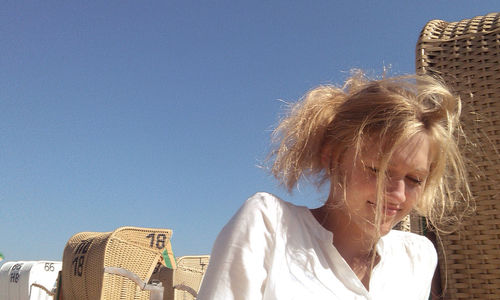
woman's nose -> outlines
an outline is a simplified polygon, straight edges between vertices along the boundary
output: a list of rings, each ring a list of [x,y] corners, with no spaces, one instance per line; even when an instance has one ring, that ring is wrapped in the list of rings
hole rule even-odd
[[[403,203],[406,199],[405,188],[405,184],[404,179],[389,179],[387,183],[386,190],[386,195],[388,199],[393,201],[399,204],[399,203]]]

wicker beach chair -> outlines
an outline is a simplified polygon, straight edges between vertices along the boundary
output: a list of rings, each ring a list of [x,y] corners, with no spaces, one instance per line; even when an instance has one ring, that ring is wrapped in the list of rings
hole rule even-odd
[[[62,263],[59,261],[14,261],[4,263],[0,268],[0,300],[26,299],[27,300],[52,300],[56,289],[58,272],[61,270]]]
[[[122,227],[112,232],[85,232],[79,233],[70,238],[64,250],[61,287],[63,300],[80,299],[92,300],[101,299],[111,300],[116,299],[137,299],[146,300],[163,298],[163,287],[148,283],[157,264],[163,261],[162,252],[166,249],[170,249],[170,239],[172,231],[168,229],[155,229],[131,227]]]
[[[500,13],[492,13],[485,16],[481,16],[457,22],[447,22],[440,20],[434,20],[427,23],[420,34],[416,49],[416,65],[418,73],[436,74],[443,78],[454,91],[459,94],[463,102],[463,127],[466,134],[474,141],[479,141],[481,146],[473,151],[464,146],[464,150],[470,162],[471,189],[476,201],[476,213],[465,220],[454,234],[442,235],[442,245],[438,249],[440,260],[440,271],[442,286],[446,286],[444,297],[448,299],[500,299],[500,158],[498,152],[500,148]]]
[[[209,262],[209,255],[200,255],[198,256],[185,256],[177,258],[177,268],[174,270],[161,266],[157,268],[152,276],[152,282],[157,281],[161,282],[163,287],[165,288],[163,300],[192,300],[196,299],[201,283]]]

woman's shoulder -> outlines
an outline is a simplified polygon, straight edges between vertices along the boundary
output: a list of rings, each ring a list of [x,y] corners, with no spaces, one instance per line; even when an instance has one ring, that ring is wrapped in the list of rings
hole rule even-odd
[[[426,237],[422,235],[417,234],[410,232],[398,230],[391,230],[387,235],[382,238],[388,243],[396,243],[398,244],[403,243],[404,245],[408,245],[424,247],[435,249],[433,243]]]
[[[286,202],[285,201],[274,195],[270,193],[266,192],[257,192],[246,200],[246,203],[267,204],[272,203]]]
[[[259,222],[263,222],[269,225],[275,226],[279,223],[286,222],[287,217],[296,215],[300,213],[301,207],[295,205],[289,202],[285,201],[274,195],[266,192],[259,192],[248,198],[240,208],[233,218],[233,219],[246,220],[252,223]]]
[[[253,211],[268,212],[281,212],[284,210],[294,206],[294,205],[288,202],[283,200],[276,196],[270,193],[264,192],[257,192],[246,200],[241,209],[249,209]]]
[[[437,253],[434,245],[427,237],[413,233],[397,230],[391,230],[387,235],[382,238],[384,248],[388,251],[395,252],[399,252],[403,253],[408,256],[414,261],[430,260],[433,263],[435,260],[437,263]]]

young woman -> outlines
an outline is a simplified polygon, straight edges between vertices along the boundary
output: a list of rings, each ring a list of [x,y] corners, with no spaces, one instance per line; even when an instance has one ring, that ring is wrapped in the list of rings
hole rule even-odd
[[[456,140],[460,133],[459,117],[461,108],[460,100],[452,95],[446,87],[432,78],[419,76],[376,80],[368,80],[360,73],[348,80],[343,88],[321,86],[311,91],[293,107],[274,132],[276,147],[272,154],[273,160],[272,172],[291,192],[301,179],[307,178],[318,186],[328,183],[331,190],[323,206],[313,209],[294,205],[267,193],[258,193],[247,200],[218,236],[211,255],[211,260],[197,299],[428,299],[433,275],[437,264],[437,255],[432,243],[426,237],[391,229],[412,211],[424,216],[437,229],[442,222],[449,222],[450,213],[459,201],[467,201],[468,187],[463,163]]]

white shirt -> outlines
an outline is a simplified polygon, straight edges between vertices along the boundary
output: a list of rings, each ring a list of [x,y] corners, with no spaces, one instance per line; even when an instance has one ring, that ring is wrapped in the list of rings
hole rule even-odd
[[[211,254],[211,259],[197,299],[343,299],[428,299],[432,279],[437,262],[437,256],[433,245],[427,238],[411,233],[393,230],[380,239],[376,247],[380,260],[372,272],[368,291],[361,282],[333,245],[333,234],[321,226],[306,207],[293,205],[267,193],[257,193],[249,199],[223,229],[217,238]]]

